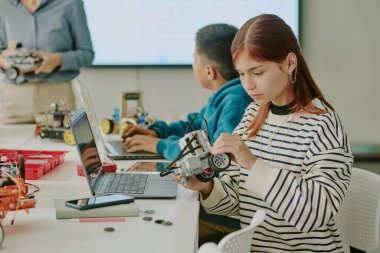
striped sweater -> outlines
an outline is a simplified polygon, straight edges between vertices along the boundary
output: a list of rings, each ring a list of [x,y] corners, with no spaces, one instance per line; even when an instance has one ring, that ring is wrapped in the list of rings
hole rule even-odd
[[[335,224],[334,218],[345,195],[350,179],[353,159],[347,138],[339,118],[336,113],[324,106],[320,100],[316,99],[312,102],[318,107],[326,110],[325,114],[320,115],[301,113],[286,115],[276,115],[270,112],[264,125],[255,137],[249,137],[245,131],[258,109],[258,104],[252,103],[248,106],[241,122],[235,129],[234,133],[240,135],[254,155],[258,158],[253,167],[248,170],[239,166],[232,166],[222,174],[220,178],[214,178],[214,187],[208,199],[201,199],[202,204],[208,212],[216,214],[231,215],[239,215],[242,228],[248,226],[253,216],[257,210],[262,209],[266,211],[267,215],[263,224],[259,226],[253,236],[251,247],[251,252],[343,252],[343,246]]]

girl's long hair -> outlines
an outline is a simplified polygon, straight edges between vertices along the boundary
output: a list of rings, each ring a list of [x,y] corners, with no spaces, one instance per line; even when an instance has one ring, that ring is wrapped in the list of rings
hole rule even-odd
[[[294,53],[297,58],[297,63],[296,68],[292,73],[291,79],[296,80],[291,90],[294,99],[293,104],[293,112],[298,112],[303,111],[308,113],[317,114],[325,113],[325,110],[319,108],[312,104],[313,99],[318,98],[328,107],[333,110],[333,107],[325,99],[312,77],[305,60],[301,53],[297,40],[291,29],[282,19],[275,15],[269,14],[263,14],[247,21],[241,28],[236,35],[231,47],[232,54],[234,65],[236,62],[237,58],[242,51],[247,49],[252,59],[260,61],[267,61],[279,63],[283,62],[289,53]],[[253,120],[247,130],[250,136],[255,136],[261,128],[270,111],[270,106],[267,102],[266,104],[261,104]]]

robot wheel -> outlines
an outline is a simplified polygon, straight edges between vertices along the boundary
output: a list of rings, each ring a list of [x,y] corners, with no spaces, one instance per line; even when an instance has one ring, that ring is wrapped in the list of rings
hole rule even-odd
[[[209,168],[209,171],[204,172],[196,175],[195,176],[199,181],[203,182],[207,182],[214,178],[216,176],[216,172],[213,169]]]
[[[216,155],[210,154],[210,155],[208,159],[209,164],[212,169],[217,172],[220,172],[225,170],[229,167],[231,163],[231,159],[229,155],[225,153],[223,153],[221,154]]]
[[[63,135],[63,138],[65,142],[66,143],[70,145],[75,145],[75,139],[74,137],[71,129],[69,129],[65,131]]]

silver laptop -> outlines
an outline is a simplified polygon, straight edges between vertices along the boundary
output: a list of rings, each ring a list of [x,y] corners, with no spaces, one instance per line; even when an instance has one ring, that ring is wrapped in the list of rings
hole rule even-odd
[[[81,101],[84,107],[87,112],[89,118],[90,124],[93,130],[96,143],[101,153],[108,152],[109,157],[115,160],[139,160],[160,159],[164,159],[163,155],[151,153],[145,152],[136,152],[130,153],[126,151],[123,143],[120,138],[120,140],[115,140],[103,142],[103,140],[100,133],[99,126],[91,100],[89,93],[85,84],[80,82],[76,78],[73,82],[78,94]]]
[[[73,116],[70,121],[70,125],[75,139],[77,148],[86,177],[92,193],[93,195],[112,194],[118,193],[133,196],[136,198],[172,198],[176,197],[177,189],[176,183],[169,177],[162,177],[157,173],[141,173],[137,172],[115,173],[105,173],[103,170],[102,163],[86,111],[83,109],[79,109]]]

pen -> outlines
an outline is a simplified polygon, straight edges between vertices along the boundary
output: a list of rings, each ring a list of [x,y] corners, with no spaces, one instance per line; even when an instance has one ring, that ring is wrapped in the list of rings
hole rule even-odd
[[[79,218],[69,219],[70,222],[77,223],[84,223],[89,222],[87,223],[98,222],[126,222],[127,220],[126,218],[120,217],[110,217],[108,218]]]

